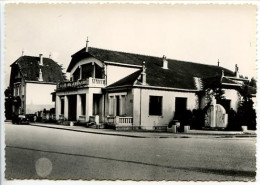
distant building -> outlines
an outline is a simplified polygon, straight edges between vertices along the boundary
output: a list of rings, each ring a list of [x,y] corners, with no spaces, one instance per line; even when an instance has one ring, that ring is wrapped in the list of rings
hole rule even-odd
[[[212,87],[217,84],[224,90],[225,102],[223,102],[226,109],[232,108],[236,111],[241,99],[241,95],[238,89],[249,80],[239,77],[237,68],[234,72],[219,66],[208,65],[174,60],[164,57],[156,57],[102,49],[89,47],[87,46],[71,56],[72,58],[67,70],[71,74],[70,81],[59,83],[56,90],[56,119],[61,119],[75,121],[91,121],[96,120],[97,124],[102,123],[112,124],[116,127],[136,127],[144,129],[156,129],[159,127],[166,127],[172,119],[176,119],[179,113],[187,110],[202,109],[208,104],[207,89]]]
[[[15,61],[11,66],[10,87],[11,93],[13,97],[12,110],[16,115],[21,114],[33,114],[37,111],[40,111],[44,109],[48,110],[55,107],[53,102],[51,94],[55,89],[58,82],[63,82],[64,79],[61,67],[56,62],[49,58],[44,58],[40,53],[39,57],[31,56],[22,56]]]

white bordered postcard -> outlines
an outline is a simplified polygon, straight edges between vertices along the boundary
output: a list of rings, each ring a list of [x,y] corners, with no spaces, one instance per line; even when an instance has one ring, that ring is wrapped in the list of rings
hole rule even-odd
[[[1,125],[3,129],[2,164],[4,183],[10,184],[25,180],[33,180],[34,184],[43,183],[45,179],[47,184],[58,183],[61,179],[65,183],[78,180],[90,183],[102,181],[106,183],[124,182],[169,183],[213,182],[224,183],[245,182],[256,183],[257,177],[257,110],[257,12],[259,7],[256,2],[241,3],[233,2],[225,3],[217,1],[213,3],[193,2],[184,3],[176,2],[94,2],[28,2],[21,3],[5,1],[1,5],[2,56],[1,61],[1,90],[2,94]]]

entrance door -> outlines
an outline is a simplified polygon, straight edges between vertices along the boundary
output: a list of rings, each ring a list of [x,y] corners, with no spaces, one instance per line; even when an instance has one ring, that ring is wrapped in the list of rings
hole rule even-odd
[[[184,115],[186,110],[187,110],[187,98],[177,97],[175,99],[175,119],[179,119]]]
[[[98,94],[93,94],[93,115],[100,115],[102,111],[101,108],[102,110],[101,102],[102,104],[101,99],[102,95]]]

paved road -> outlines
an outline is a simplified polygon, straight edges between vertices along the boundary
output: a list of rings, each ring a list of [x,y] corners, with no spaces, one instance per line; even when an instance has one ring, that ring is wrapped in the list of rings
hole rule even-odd
[[[107,179],[113,180],[117,179],[128,180],[200,180],[240,180],[247,181],[255,179],[255,166],[256,162],[255,155],[256,150],[255,146],[256,138],[134,138],[84,133],[23,125],[13,125],[7,123],[5,128],[6,132],[6,178],[11,179],[15,178],[22,179],[40,178],[57,179],[94,179],[98,180]]]

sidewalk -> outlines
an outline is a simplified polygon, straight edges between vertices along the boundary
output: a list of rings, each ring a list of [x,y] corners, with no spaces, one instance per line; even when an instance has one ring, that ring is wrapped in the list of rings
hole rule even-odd
[[[256,132],[254,131],[248,131],[245,133],[241,132],[229,131],[219,131],[197,130],[191,130],[187,133],[156,132],[150,131],[116,131],[112,129],[100,129],[88,128],[81,126],[67,126],[54,124],[42,123],[30,123],[30,125],[34,126],[65,130],[72,131],[89,133],[94,134],[110,135],[117,136],[129,137],[142,138],[181,138],[208,137],[218,138],[223,137],[223,138],[228,137],[256,137]]]

